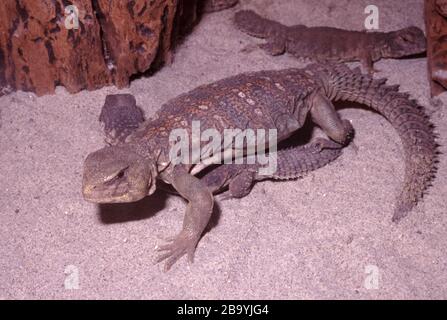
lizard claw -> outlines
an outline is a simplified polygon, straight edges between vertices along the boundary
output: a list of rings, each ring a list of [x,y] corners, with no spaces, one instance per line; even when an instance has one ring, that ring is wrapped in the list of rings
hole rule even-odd
[[[311,143],[311,147],[314,148],[313,152],[316,153],[318,153],[325,149],[339,149],[344,147],[340,144],[334,141],[323,138],[318,137]]]
[[[156,260],[156,264],[166,260],[164,271],[169,271],[173,264],[179,260],[183,255],[187,254],[189,262],[193,262],[194,253],[198,240],[187,233],[182,231],[178,236],[167,239],[169,243],[165,245],[157,246],[156,250],[159,252],[163,252]]]
[[[359,149],[359,148],[355,143],[353,140],[348,146],[348,148],[349,148],[354,151],[354,154],[357,155],[358,155]]]
[[[345,140],[341,142],[345,147],[347,145],[353,140],[354,136],[354,129],[350,121],[345,119],[343,119],[343,124],[346,133]]]

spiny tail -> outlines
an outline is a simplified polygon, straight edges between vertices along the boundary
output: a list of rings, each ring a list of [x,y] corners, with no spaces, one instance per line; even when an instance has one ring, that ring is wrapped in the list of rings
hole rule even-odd
[[[277,170],[273,175],[265,178],[280,180],[294,179],[302,177],[310,172],[322,167],[337,159],[342,153],[342,146],[334,142],[321,138],[317,138],[316,140],[300,147],[293,147],[285,149],[279,149],[277,152]]]
[[[374,79],[370,76],[361,74],[360,69],[351,70],[345,65],[329,65],[315,64],[308,67],[321,77],[328,97],[332,100],[342,100],[362,103],[374,109],[386,118],[397,131],[402,141],[405,154],[405,175],[403,188],[398,196],[393,218],[396,222],[408,214],[417,203],[432,180],[436,171],[438,148],[432,124],[421,106],[415,100],[410,100],[408,94],[398,92],[398,86],[385,86],[386,79]]]

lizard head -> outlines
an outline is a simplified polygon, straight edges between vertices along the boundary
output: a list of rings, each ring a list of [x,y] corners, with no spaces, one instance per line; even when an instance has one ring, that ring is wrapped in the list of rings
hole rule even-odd
[[[85,200],[97,203],[108,203],[131,202],[137,201],[151,194],[155,191],[155,179],[157,175],[156,165],[155,161],[150,160],[138,154],[127,144],[106,147],[88,155],[84,163],[83,182],[82,192]]]
[[[280,29],[277,31],[282,31],[281,25],[277,22],[272,21],[268,21],[260,16],[252,10],[242,10],[235,13],[234,22],[237,27],[242,31],[254,37],[261,38],[267,38],[269,35],[274,34],[277,29]]]
[[[424,34],[422,30],[414,26],[407,28],[387,33],[385,44],[385,48],[383,50],[383,58],[396,58],[418,54],[422,53],[426,51],[426,39]]]

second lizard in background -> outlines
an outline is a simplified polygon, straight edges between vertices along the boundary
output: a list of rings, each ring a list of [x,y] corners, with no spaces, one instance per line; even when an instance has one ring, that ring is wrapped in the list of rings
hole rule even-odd
[[[373,32],[345,30],[331,27],[307,27],[303,25],[286,26],[278,22],[264,18],[250,10],[243,10],[235,13],[235,24],[242,31],[252,36],[264,39],[268,41],[260,47],[271,55],[280,55],[286,52],[296,57],[310,59],[322,62],[345,62],[360,61],[366,70],[371,73],[374,71],[373,64],[382,58],[399,58],[419,54],[426,51],[426,39],[422,30],[414,26],[390,32]]]

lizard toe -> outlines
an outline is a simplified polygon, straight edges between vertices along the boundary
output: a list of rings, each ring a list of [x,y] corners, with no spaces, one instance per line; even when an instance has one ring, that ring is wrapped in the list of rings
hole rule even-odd
[[[197,242],[199,242],[195,238],[185,232],[181,232],[178,236],[171,238],[170,243],[161,246],[157,246],[156,250],[163,253],[156,258],[156,263],[159,263],[165,261],[164,272],[168,271],[181,257],[187,254],[189,262],[192,262]]]

